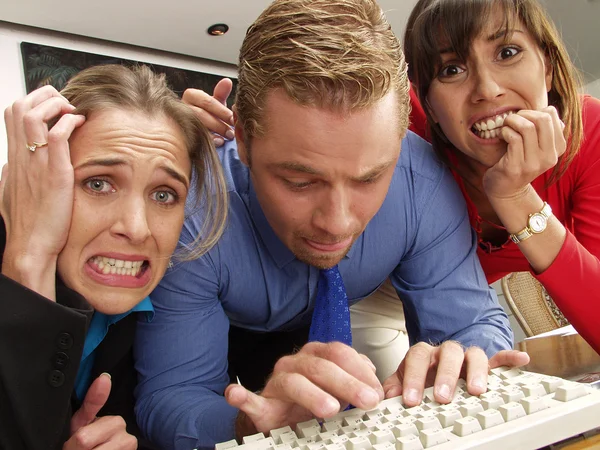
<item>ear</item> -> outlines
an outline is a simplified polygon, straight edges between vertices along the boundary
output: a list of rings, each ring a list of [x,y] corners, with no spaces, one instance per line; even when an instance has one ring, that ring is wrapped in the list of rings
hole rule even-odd
[[[235,137],[237,146],[238,154],[243,164],[249,167],[249,163],[248,154],[243,126],[238,116],[235,104],[232,108],[233,112]]]
[[[545,80],[547,92],[548,92],[552,89],[553,75],[553,66],[550,59],[549,55],[546,54],[545,59],[545,70],[546,68]]]

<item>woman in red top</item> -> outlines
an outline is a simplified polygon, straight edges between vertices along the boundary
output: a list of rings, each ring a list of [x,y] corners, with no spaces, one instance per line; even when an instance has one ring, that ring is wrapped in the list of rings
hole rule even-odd
[[[490,284],[509,272],[530,271],[545,287],[565,316],[596,351],[600,352],[600,295],[597,288],[600,275],[600,100],[580,96],[577,75],[554,26],[536,0],[492,0],[473,2],[458,0],[419,0],[409,18],[404,43],[409,72],[429,124],[428,133],[435,149],[451,168],[467,200],[472,223],[477,232],[480,244],[478,251],[483,268]],[[416,102],[413,120],[424,115]]]

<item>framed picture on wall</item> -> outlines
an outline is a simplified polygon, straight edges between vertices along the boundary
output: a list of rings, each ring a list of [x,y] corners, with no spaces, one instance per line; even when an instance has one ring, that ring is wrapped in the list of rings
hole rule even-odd
[[[155,73],[165,73],[169,85],[180,97],[187,88],[195,88],[210,92],[222,76],[166,66],[96,54],[44,45],[26,42],[21,42],[21,49],[27,93],[45,85],[53,85],[57,90],[61,90],[69,79],[78,72],[88,67],[103,64],[120,64],[129,66],[142,63],[151,68]],[[233,90],[228,101],[231,108],[235,95],[236,81],[234,78],[233,83]]]

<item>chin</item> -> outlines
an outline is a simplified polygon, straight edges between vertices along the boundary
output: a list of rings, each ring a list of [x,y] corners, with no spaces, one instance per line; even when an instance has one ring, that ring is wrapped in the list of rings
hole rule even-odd
[[[124,313],[130,310],[144,299],[147,295],[141,297],[138,295],[133,296],[131,295],[125,295],[116,293],[114,294],[109,294],[100,296],[96,295],[89,299],[86,298],[88,302],[94,309],[96,311],[109,315],[115,315]]]

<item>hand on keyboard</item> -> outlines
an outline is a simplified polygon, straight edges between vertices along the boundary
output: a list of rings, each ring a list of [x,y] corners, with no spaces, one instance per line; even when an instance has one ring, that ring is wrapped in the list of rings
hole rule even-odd
[[[409,407],[400,396],[384,400],[371,410],[349,409],[324,420],[314,418],[299,423],[244,437],[240,445],[234,440],[217,444],[214,450],[417,450],[432,448],[436,450],[478,449],[497,450],[515,449],[524,450],[535,449],[600,427],[600,391],[579,383],[508,367],[493,368],[487,379],[486,392],[479,396],[468,395],[465,380],[460,380],[451,402],[443,405],[435,401],[432,388],[426,388],[421,405]]]
[[[487,357],[481,348],[471,347],[465,351],[459,343],[451,341],[447,341],[439,346],[432,346],[423,342],[418,343],[411,347],[396,372],[383,383],[386,398],[402,395],[407,406],[415,406],[421,403],[425,387],[433,385],[434,400],[440,403],[447,403],[452,400],[459,377],[466,379],[467,392],[472,395],[479,395],[486,391],[488,370],[501,366],[508,366],[517,367],[525,365],[529,362],[529,356],[523,352],[512,350],[499,352],[488,361]]]
[[[365,409],[373,409],[383,398],[383,389],[375,374],[375,367],[365,356],[358,353],[350,347],[337,342],[326,344],[315,342],[305,345],[298,353],[281,358],[276,364],[273,373],[262,392],[257,395],[236,384],[226,387],[225,396],[229,404],[240,409],[241,413],[236,424],[236,434],[240,436],[260,431],[265,431],[292,423],[297,423],[312,417],[331,417],[349,404]]]

